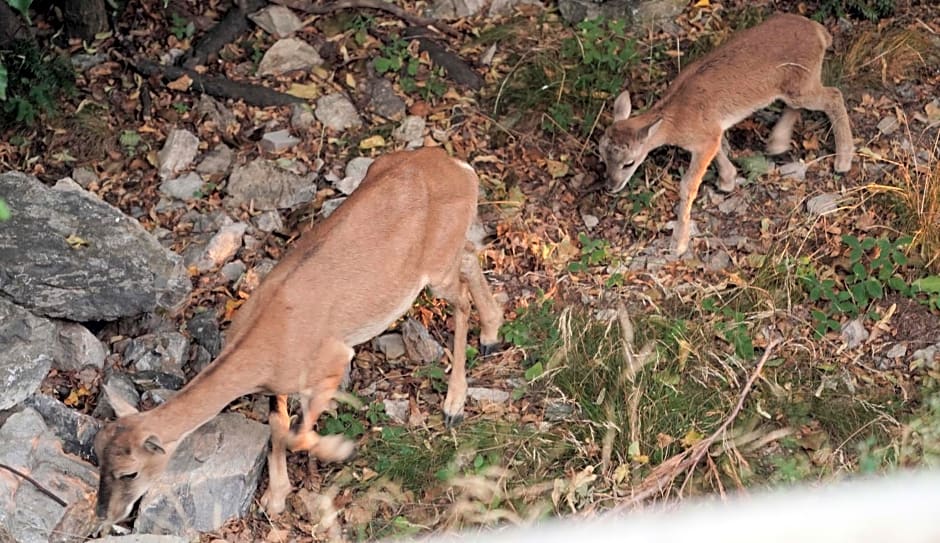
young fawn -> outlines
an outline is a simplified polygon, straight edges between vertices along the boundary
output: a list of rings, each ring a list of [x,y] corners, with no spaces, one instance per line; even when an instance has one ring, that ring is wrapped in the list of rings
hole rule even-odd
[[[354,453],[353,443],[338,435],[320,436],[312,428],[333,397],[354,354],[353,347],[376,336],[407,311],[424,287],[453,304],[455,316],[453,366],[443,407],[446,423],[455,425],[462,417],[466,394],[465,366],[470,299],[480,312],[482,354],[494,350],[503,316],[479,267],[476,241],[470,239],[470,228],[477,219],[478,179],[471,167],[437,147],[396,153],[380,157],[371,165],[361,186],[331,215],[301,237],[234,316],[225,348],[214,361],[168,402],[144,413],[110,395],[119,418],[102,429],[95,439],[100,478],[96,513],[106,527],[124,518],[164,469],[181,440],[242,395],[260,392],[277,395],[277,408],[270,413],[271,447],[268,459],[269,487],[261,502],[271,514],[282,512],[290,489],[285,450],[306,450],[325,461],[342,461]],[[304,407],[302,424],[296,432],[290,429],[286,395],[299,392]]]
[[[846,172],[851,168],[853,153],[852,133],[842,95],[838,88],[822,86],[821,71],[825,52],[832,42],[831,36],[822,25],[798,15],[778,14],[759,25],[736,33],[726,42],[682,71],[659,101],[646,111],[631,117],[631,100],[626,90],[616,98],[613,111],[614,121],[600,140],[599,151],[607,171],[607,190],[616,193],[623,188],[650,151],[664,145],[674,145],[691,152],[691,162],[680,182],[680,200],[672,247],[677,256],[686,253],[690,239],[691,208],[708,165],[716,158],[720,190],[730,192],[735,188],[736,171],[723,148],[723,131],[780,98],[786,106],[770,135],[766,150],[770,155],[788,151],[793,127],[799,116],[797,108],[824,111],[833,128],[836,149],[835,172]]]

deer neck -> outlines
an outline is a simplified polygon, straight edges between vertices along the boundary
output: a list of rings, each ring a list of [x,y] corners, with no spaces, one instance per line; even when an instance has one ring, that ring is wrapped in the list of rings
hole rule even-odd
[[[222,354],[168,401],[153,409],[142,414],[148,427],[166,443],[178,442],[214,417],[232,401],[241,396],[259,391],[261,387],[252,376],[258,375],[258,371],[239,371],[243,369],[238,351],[227,351]]]

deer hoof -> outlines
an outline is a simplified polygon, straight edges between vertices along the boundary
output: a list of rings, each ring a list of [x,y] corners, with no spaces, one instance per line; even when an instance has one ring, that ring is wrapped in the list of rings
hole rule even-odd
[[[497,342],[489,344],[483,343],[481,341],[480,348],[480,354],[484,357],[492,355],[500,351],[502,346]]]

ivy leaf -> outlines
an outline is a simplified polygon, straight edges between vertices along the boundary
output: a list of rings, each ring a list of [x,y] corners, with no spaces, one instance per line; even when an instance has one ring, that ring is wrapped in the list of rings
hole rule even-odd
[[[29,15],[29,8],[33,0],[6,0],[8,5],[19,12],[30,25],[32,24]]]
[[[6,92],[8,85],[8,72],[3,63],[0,61],[0,101],[4,101],[7,99]]]

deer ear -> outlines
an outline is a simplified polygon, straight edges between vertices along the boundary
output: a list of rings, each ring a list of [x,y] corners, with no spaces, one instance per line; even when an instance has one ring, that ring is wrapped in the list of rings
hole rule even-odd
[[[108,400],[113,409],[119,418],[137,413],[139,412],[135,407],[122,398],[113,388],[107,385],[103,385],[103,389]]]
[[[150,452],[154,454],[165,454],[166,452],[161,443],[159,439],[156,435],[151,435],[144,441],[143,446]]]
[[[646,126],[643,130],[643,135],[642,139],[647,139],[653,136],[657,132],[661,125],[664,119],[660,118],[651,124]]]
[[[628,91],[624,91],[615,99],[613,113],[615,122],[627,119],[629,117],[632,107],[629,93]]]

